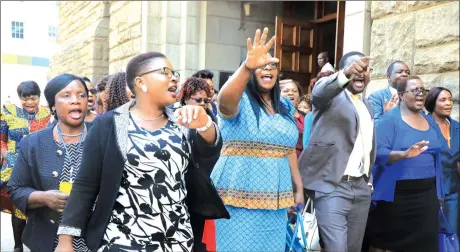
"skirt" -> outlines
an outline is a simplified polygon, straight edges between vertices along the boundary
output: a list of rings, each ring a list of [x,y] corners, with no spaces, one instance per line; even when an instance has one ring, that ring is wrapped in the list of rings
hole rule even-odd
[[[246,251],[257,252],[284,251],[286,243],[287,208],[276,210],[254,209],[250,209],[227,206],[226,207],[231,217],[229,220],[221,219],[215,221],[216,231],[216,247],[217,251],[236,251],[241,252]]]
[[[428,251],[426,252],[438,251],[439,209],[439,203],[437,198],[436,183],[435,177],[426,179],[406,180],[397,181],[395,188],[394,202],[378,201],[376,206],[369,215],[370,235],[370,244],[372,247],[394,251],[415,252]]]
[[[26,220],[27,218],[13,203],[9,197],[9,195],[7,191],[7,187],[5,182],[1,187],[0,192],[0,211],[5,213],[14,214],[15,217],[21,219]]]

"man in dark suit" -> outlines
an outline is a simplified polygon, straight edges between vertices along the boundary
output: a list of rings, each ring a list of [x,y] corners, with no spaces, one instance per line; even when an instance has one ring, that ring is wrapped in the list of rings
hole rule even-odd
[[[368,99],[373,109],[374,121],[376,124],[381,117],[382,117],[384,113],[390,110],[399,104],[399,97],[397,93],[396,86],[398,81],[403,79],[407,79],[411,73],[407,65],[402,61],[395,61],[388,66],[387,71],[388,87],[374,92],[370,95]]]
[[[372,189],[371,168],[374,162],[376,148],[372,110],[362,93],[369,82],[370,78],[369,58],[358,52],[351,52],[344,55],[339,63],[340,71],[330,76],[319,79],[312,92],[311,99],[313,106],[313,121],[310,140],[299,159],[299,165],[304,185],[310,197],[314,200],[320,235],[326,251],[349,252],[355,252],[360,251],[367,219]]]

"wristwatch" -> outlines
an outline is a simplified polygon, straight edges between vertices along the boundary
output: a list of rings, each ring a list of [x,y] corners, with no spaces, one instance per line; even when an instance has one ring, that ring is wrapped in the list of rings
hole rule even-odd
[[[208,120],[205,126],[198,128],[195,129],[199,132],[203,132],[207,130],[211,127],[212,123],[212,120],[210,116],[208,114]]]

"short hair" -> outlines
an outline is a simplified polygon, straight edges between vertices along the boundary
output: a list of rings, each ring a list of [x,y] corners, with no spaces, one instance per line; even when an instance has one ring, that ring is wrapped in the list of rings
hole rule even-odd
[[[166,56],[161,53],[157,52],[148,52],[136,56],[129,61],[126,68],[126,79],[128,86],[133,93],[135,93],[135,87],[134,80],[147,65],[151,60],[158,58],[166,58]]]
[[[41,95],[41,91],[39,85],[34,81],[24,81],[19,84],[17,88],[17,93],[19,97],[20,98],[27,97],[35,95],[39,96]]]
[[[210,99],[211,97],[211,89],[208,84],[204,78],[194,77],[193,76],[187,79],[186,79],[181,88],[178,94],[178,99],[182,105],[185,105],[185,101],[189,99],[194,93],[202,91],[206,91],[205,92]]]
[[[203,69],[205,70],[201,70],[193,74],[192,77],[194,77],[206,79],[210,79],[212,80],[214,76],[214,74],[211,70],[207,69]]]
[[[91,84],[91,80],[90,79],[86,77],[82,77],[82,81],[83,80],[86,82],[90,82]]]
[[[394,68],[394,65],[400,63],[405,64],[406,66],[408,65],[404,62],[400,60],[397,60],[393,62],[388,66],[386,73],[387,73],[387,76],[391,75],[392,72]]]
[[[407,87],[407,83],[411,80],[421,80],[421,78],[417,76],[410,76],[406,79],[401,79],[397,82],[397,86],[396,88],[398,92],[400,94],[406,91]]]
[[[130,101],[126,90],[127,83],[126,82],[126,72],[119,72],[112,75],[108,82],[107,87],[107,94],[105,98],[105,104],[106,111],[110,111],[121,106],[126,103]]]
[[[97,91],[100,92],[104,91],[108,82],[108,81],[112,75],[106,75],[102,77],[98,82],[96,86]]]
[[[425,102],[425,107],[428,112],[431,113],[435,110],[436,102],[439,96],[442,91],[446,91],[450,93],[451,97],[452,96],[452,92],[448,89],[443,87],[435,87],[431,88],[426,97]]]
[[[362,53],[357,51],[351,51],[353,52],[349,52],[342,56],[342,57],[339,63],[339,68],[342,69],[343,69],[349,66],[350,65],[349,58],[353,57],[351,56],[360,55],[358,56],[362,57],[366,56]]]
[[[329,58],[328,53],[327,51],[323,51],[325,52],[321,52],[320,55],[322,54],[327,58]]]

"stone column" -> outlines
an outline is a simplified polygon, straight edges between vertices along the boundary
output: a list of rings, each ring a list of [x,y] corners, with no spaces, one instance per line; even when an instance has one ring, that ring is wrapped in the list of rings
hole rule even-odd
[[[369,54],[370,50],[371,19],[370,10],[370,2],[366,1],[346,1],[345,12],[344,40],[343,51],[344,54],[351,51],[358,51],[362,52],[367,55]]]

